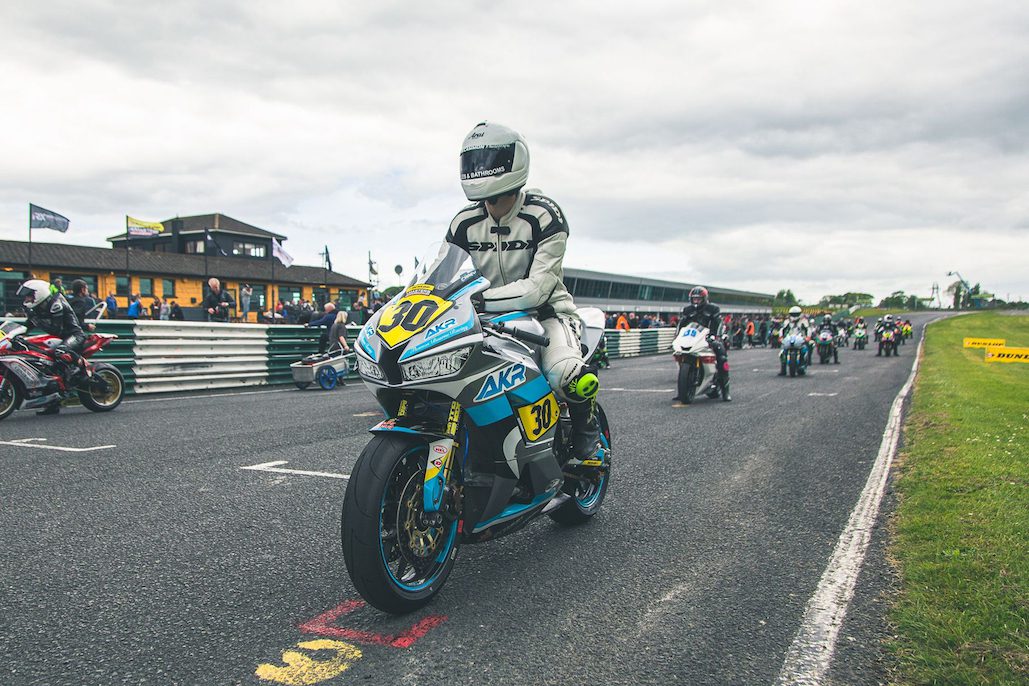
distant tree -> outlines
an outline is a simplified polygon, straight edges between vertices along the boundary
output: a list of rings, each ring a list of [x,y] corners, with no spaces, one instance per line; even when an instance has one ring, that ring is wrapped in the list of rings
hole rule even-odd
[[[905,295],[903,291],[894,291],[890,296],[881,300],[878,307],[891,309],[904,308],[909,297]]]
[[[784,289],[779,291],[778,291],[773,301],[773,307],[776,308],[791,307],[799,304],[799,301],[790,289]]]

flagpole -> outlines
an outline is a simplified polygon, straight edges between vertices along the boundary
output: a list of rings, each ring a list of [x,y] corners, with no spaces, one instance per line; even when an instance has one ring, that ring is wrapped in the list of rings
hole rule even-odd
[[[30,202],[29,211],[29,222],[28,233],[29,237],[28,248],[28,278],[33,278],[32,267],[33,269],[32,248],[32,219],[31,204]]]

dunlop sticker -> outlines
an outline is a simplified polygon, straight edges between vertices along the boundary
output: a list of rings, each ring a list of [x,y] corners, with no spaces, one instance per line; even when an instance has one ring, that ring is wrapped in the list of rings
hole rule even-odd
[[[985,354],[985,362],[1002,362],[1009,363],[1014,362],[1029,363],[1029,348],[1003,347],[987,347]]]
[[[963,340],[963,348],[979,348],[998,347],[1006,345],[1006,339],[975,338],[971,337],[965,337]]]

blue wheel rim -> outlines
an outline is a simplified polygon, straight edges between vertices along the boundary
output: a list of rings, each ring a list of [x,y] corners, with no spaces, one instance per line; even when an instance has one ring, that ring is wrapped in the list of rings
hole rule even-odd
[[[318,373],[318,382],[321,387],[326,390],[332,390],[337,384],[337,374],[335,369],[331,367],[323,367]]]

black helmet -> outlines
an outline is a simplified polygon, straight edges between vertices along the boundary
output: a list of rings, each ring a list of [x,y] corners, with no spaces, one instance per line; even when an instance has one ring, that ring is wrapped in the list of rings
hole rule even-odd
[[[690,290],[689,296],[690,302],[697,307],[701,307],[707,304],[709,294],[707,289],[701,286],[697,286]]]
[[[825,314],[823,317],[823,323],[827,324],[831,323],[833,317],[829,314]]]

